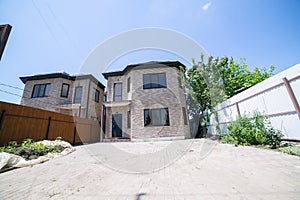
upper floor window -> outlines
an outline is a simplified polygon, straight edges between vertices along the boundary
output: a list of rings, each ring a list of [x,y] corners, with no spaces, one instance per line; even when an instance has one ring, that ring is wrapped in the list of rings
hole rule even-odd
[[[61,97],[66,97],[67,98],[68,97],[69,89],[69,84],[64,83],[62,84],[61,93]]]
[[[166,73],[157,73],[155,74],[144,74],[143,77],[143,89],[160,88],[165,88],[167,87],[166,80]]]
[[[182,83],[182,77],[180,75],[182,74],[178,74],[178,78],[177,76],[178,80],[179,88],[183,88]]]
[[[99,94],[100,94],[99,90],[98,90],[95,88],[93,88],[92,93],[92,100],[96,101],[94,102],[99,102]]]
[[[168,126],[170,125],[169,118],[169,113],[168,108],[164,108],[160,109],[144,109],[144,126]]]
[[[32,98],[41,97],[48,97],[49,92],[51,87],[51,84],[49,83],[45,84],[35,84],[33,89]]]
[[[131,80],[130,76],[127,80],[127,92],[130,92],[130,84]]]
[[[114,83],[114,101],[122,101],[122,83]]]
[[[82,95],[82,86],[77,86],[75,89],[74,99],[73,103],[81,103]]]

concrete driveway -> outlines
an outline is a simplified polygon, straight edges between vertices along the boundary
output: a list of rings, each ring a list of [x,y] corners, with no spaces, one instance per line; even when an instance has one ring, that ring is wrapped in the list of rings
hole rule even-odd
[[[64,157],[54,159],[48,162],[30,167],[10,171],[0,174],[0,199],[128,199],[133,200],[156,199],[203,199],[207,200],[214,199],[300,199],[300,158],[282,153],[250,147],[235,147],[204,139],[167,142],[121,143],[107,144],[103,143],[79,146],[76,151]]]

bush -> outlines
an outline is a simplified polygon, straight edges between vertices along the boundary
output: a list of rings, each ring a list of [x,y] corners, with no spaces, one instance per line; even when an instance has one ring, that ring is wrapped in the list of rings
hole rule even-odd
[[[221,141],[227,143],[231,143],[237,145],[263,145],[267,144],[271,146],[271,148],[276,148],[280,144],[282,135],[280,131],[274,129],[271,125],[268,119],[263,115],[258,112],[253,114],[253,117],[241,116],[237,120],[232,122],[228,124],[227,128],[229,133],[221,134]]]
[[[32,142],[34,141],[30,139],[26,139],[20,144],[18,144],[18,143],[14,141],[10,142],[5,146],[4,147],[0,147],[0,152],[5,152],[21,156],[22,157],[27,160],[35,159],[39,157],[40,156],[46,155],[49,153],[58,153],[64,150],[64,147],[60,146],[43,145],[42,142]]]

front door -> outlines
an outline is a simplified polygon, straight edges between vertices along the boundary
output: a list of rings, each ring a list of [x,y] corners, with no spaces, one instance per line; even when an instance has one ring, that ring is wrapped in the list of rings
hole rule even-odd
[[[122,114],[113,114],[112,117],[112,137],[122,137]]]

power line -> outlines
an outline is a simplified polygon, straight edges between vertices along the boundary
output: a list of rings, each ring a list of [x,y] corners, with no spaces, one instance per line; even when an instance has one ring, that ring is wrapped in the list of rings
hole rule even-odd
[[[0,83],[0,85],[12,88],[20,90],[24,91],[23,90],[25,89],[21,88],[7,84],[3,83]]]
[[[25,97],[21,95],[14,93],[4,90],[0,89],[0,93],[1,92],[15,96],[16,96],[27,99],[33,99],[29,97]],[[59,106],[59,105],[48,102],[46,102],[36,98],[35,101],[38,101],[42,103],[51,105],[55,106]]]
[[[32,91],[28,89],[26,90],[25,88],[23,89],[16,86],[8,85],[10,84],[2,83],[0,81],[0,85],[7,87],[12,88],[23,91],[23,92],[27,92],[32,93]],[[59,100],[63,100],[61,98],[52,96],[48,96],[47,98],[58,99]],[[30,97],[22,97],[24,98],[32,99]],[[23,95],[19,95],[21,98],[22,96]]]
[[[23,97],[21,95],[10,92],[3,90],[0,89],[0,92],[6,93],[12,95],[20,97]]]

